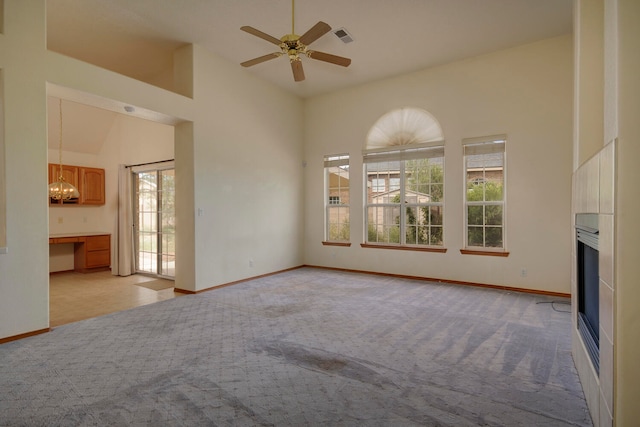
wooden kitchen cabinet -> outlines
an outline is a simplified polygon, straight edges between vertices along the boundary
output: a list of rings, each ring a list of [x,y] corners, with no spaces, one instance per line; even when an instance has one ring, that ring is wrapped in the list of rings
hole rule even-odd
[[[100,168],[66,165],[62,165],[62,174],[65,181],[74,185],[78,190],[80,194],[79,198],[62,201],[50,199],[50,205],[105,205],[105,170]],[[49,163],[49,183],[53,182],[57,180],[59,176],[59,164],[53,164]]]
[[[110,267],[110,257],[111,253],[110,246],[111,237],[109,233],[103,235],[93,235],[84,237],[82,243],[74,245],[74,270],[82,272],[86,272],[99,269],[105,269]]]
[[[79,171],[81,187],[80,194],[80,204],[89,205],[105,205],[105,169],[96,168],[80,167]]]

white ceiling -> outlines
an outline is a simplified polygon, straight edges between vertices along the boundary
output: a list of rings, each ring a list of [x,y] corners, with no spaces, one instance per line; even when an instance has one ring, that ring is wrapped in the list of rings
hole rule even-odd
[[[172,49],[188,43],[194,43],[238,65],[238,73],[251,73],[302,97],[307,97],[506,48],[572,32],[572,0],[298,0],[295,4],[295,29],[301,35],[321,19],[335,29],[343,27],[356,39],[353,43],[344,44],[330,32],[311,44],[313,49],[352,58],[352,66],[345,68],[307,58],[303,59],[306,81],[294,83],[287,57],[278,58],[246,69],[240,66],[241,62],[278,50],[273,44],[239,30],[242,25],[249,25],[277,38],[291,32],[291,0],[47,0],[48,48],[98,65],[109,64],[106,68],[123,70],[124,75],[151,76],[170,65]]]

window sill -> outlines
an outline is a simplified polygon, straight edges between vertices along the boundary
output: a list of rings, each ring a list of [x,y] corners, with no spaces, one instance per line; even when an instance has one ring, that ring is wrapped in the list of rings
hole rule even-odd
[[[352,243],[348,242],[336,242],[326,241],[322,241],[322,245],[329,246],[335,246],[350,247]]]
[[[504,257],[508,257],[510,253],[505,251],[486,251],[480,250],[464,249],[460,249],[460,253],[464,255],[476,255],[487,256]]]
[[[422,247],[408,246],[390,245],[372,244],[362,243],[360,246],[363,248],[388,249],[396,250],[413,251],[427,252],[444,253],[448,252],[446,248]]]

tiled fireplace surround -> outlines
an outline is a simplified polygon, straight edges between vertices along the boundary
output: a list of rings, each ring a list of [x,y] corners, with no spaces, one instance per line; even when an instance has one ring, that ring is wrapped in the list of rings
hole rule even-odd
[[[614,354],[614,336],[615,332],[614,317],[615,286],[614,267],[615,169],[615,154],[616,144],[614,140],[605,146],[601,151],[587,161],[573,174],[573,225],[575,225],[575,215],[581,213],[598,213],[599,227],[599,300],[600,370],[598,375],[592,365],[584,343],[577,330],[577,262],[575,236],[573,246],[572,259],[572,353],[595,426],[613,426]]]

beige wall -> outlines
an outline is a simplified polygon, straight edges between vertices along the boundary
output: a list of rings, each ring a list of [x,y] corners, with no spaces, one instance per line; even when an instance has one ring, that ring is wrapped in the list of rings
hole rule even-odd
[[[574,54],[575,62],[574,85],[574,138],[581,142],[574,145],[574,170],[602,149],[603,133],[604,89],[604,70],[603,66],[604,52],[604,23],[603,19],[604,5],[602,0],[574,1],[574,35],[575,45]]]
[[[593,183],[603,182],[602,173],[613,165],[611,174],[604,172],[614,184],[599,185],[596,190],[601,223],[600,239],[605,239],[606,251],[601,250],[600,263],[604,263],[600,284],[601,296],[600,317],[605,319],[606,334],[601,341],[601,358],[611,365],[598,376],[584,367],[584,351],[574,344],[574,356],[596,426],[622,426],[636,425],[640,415],[637,399],[640,394],[640,369],[638,365],[640,358],[640,287],[637,282],[640,275],[637,241],[640,236],[640,226],[636,218],[640,207],[637,184],[640,180],[640,170],[637,166],[637,160],[640,156],[640,82],[637,77],[640,73],[640,3],[635,0],[574,0],[577,10],[591,10],[595,15],[574,14],[575,26],[583,29],[576,37],[603,37],[604,51],[600,64],[589,65],[603,71],[604,82],[593,81],[593,86],[603,91],[603,104],[588,106],[593,109],[602,108],[602,114],[589,119],[603,124],[603,137],[599,144],[607,147],[599,154],[600,164],[598,169],[593,161],[586,162],[576,175],[581,175],[583,170],[592,170],[584,176]],[[579,164],[584,160],[579,153],[592,149],[592,142],[576,137],[574,163]],[[582,64],[576,61],[576,75],[583,75]],[[576,109],[575,121],[585,120]],[[581,89],[589,94],[593,89],[585,86]],[[615,156],[608,154],[614,143]],[[592,34],[586,35],[586,28],[592,28]],[[607,190],[613,185],[614,191]],[[577,187],[575,197],[579,196]]]
[[[194,122],[194,143],[193,151],[195,224],[195,290],[284,269],[302,264],[303,185],[302,148],[302,100],[240,70],[237,65],[209,55],[196,45],[194,68],[194,88],[197,107]]]
[[[0,67],[4,75],[6,177],[7,181],[7,254],[0,254],[0,338],[48,328],[49,217],[46,192],[47,174],[47,94],[104,108],[120,108],[126,104],[160,121],[175,124],[175,149],[177,184],[180,191],[177,197],[178,247],[177,286],[192,290],[203,289],[214,285],[300,265],[302,261],[302,101],[242,71],[238,66],[213,57],[196,45],[188,56],[194,58],[193,77],[194,95],[193,99],[45,50],[45,0],[4,2],[4,34],[0,36]],[[196,217],[198,209],[204,214]]]
[[[572,37],[563,36],[410,74],[307,100],[305,130],[306,190],[305,263],[309,264],[492,284],[566,293],[570,293],[570,269],[571,239],[570,226],[572,147]],[[445,240],[446,254],[360,248],[363,238],[363,201],[362,152],[368,130],[385,113],[404,106],[426,109],[440,122],[445,138]],[[463,138],[477,137],[507,133],[507,246],[510,256],[506,258],[462,255],[464,178],[461,142]],[[351,209],[351,248],[323,246],[323,155],[350,153]],[[522,268],[527,270],[526,277],[521,275]]]
[[[616,375],[614,412],[617,426],[632,426],[640,420],[640,406],[637,401],[640,394],[640,309],[640,264],[638,260],[638,238],[640,238],[640,224],[637,219],[640,208],[637,185],[640,180],[640,169],[637,162],[640,157],[640,81],[640,18],[640,2],[633,0],[618,0],[613,2],[617,11],[614,20],[618,43],[617,48],[617,86],[616,97],[618,138],[617,177],[615,264],[616,295],[615,322],[615,367]]]

